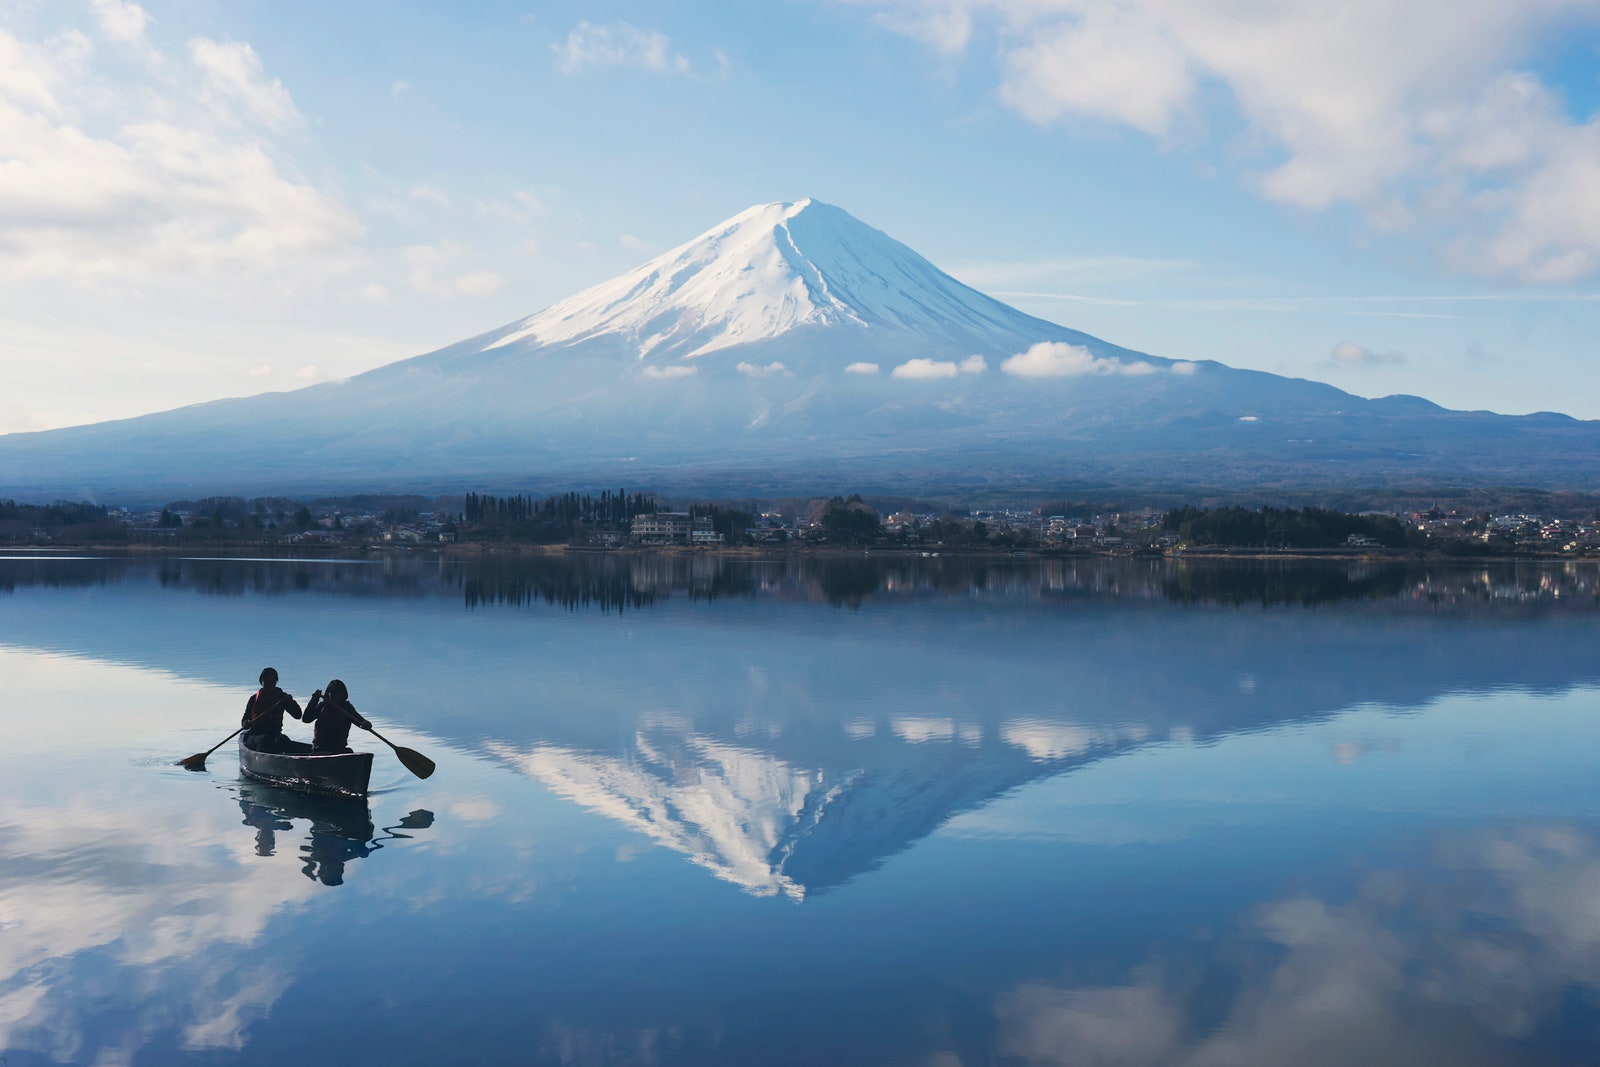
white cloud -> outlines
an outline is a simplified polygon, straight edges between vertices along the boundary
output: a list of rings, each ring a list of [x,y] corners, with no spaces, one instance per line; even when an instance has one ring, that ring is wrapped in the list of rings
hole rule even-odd
[[[1404,354],[1396,351],[1377,352],[1350,340],[1344,340],[1335,346],[1329,356],[1330,362],[1338,365],[1357,366],[1393,365],[1405,362]]]
[[[1171,373],[1185,377],[1192,376],[1198,371],[1199,367],[1197,363],[1190,361],[1179,361],[1172,363],[1169,369]]]
[[[246,373],[253,378],[269,377],[272,373],[273,369],[269,363],[252,367]]]
[[[280,168],[266,135],[299,123],[299,114],[280,82],[266,79],[250,46],[191,41],[188,65],[164,64],[160,77],[146,71],[143,81],[111,83],[93,64],[93,49],[81,35],[64,32],[42,45],[25,42],[0,28],[0,144],[5,145],[0,171],[0,275],[13,281],[61,277],[80,282],[122,280],[144,285],[163,277],[229,274],[323,275],[340,267],[363,228],[357,218],[331,197]],[[132,35],[138,18],[126,6],[106,5],[100,11],[111,32]]]
[[[860,0],[879,10],[878,22],[954,54],[968,48],[978,25],[993,27],[1000,53],[1000,100],[1032,121],[1091,120],[1126,126],[1159,137],[1173,136],[1237,167],[1238,176],[1268,198],[1310,211],[1353,204],[1376,230],[1410,230],[1432,244],[1454,269],[1533,282],[1567,283],[1600,273],[1600,117],[1570,118],[1555,93],[1526,68],[1542,45],[1581,22],[1600,21],[1600,5],[1588,0],[1347,0],[1334,15],[1322,0],[1283,0],[1269,4],[1199,0]]]
[[[320,380],[323,376],[321,372],[317,366],[313,364],[308,364],[297,369],[294,373],[294,377],[301,380],[312,381]]]
[[[648,244],[633,234],[629,233],[623,233],[619,239],[619,243],[625,248],[636,251],[641,251],[649,248]]]
[[[570,33],[563,43],[551,46],[558,57],[558,68],[565,73],[574,73],[586,67],[630,67],[658,73],[691,73],[691,64],[685,56],[672,50],[667,36],[657,31],[645,30],[622,21],[599,25],[583,20]]]
[[[455,274],[447,268],[455,261],[464,257],[469,251],[466,247],[452,242],[444,242],[438,245],[413,246],[405,251],[405,258],[409,268],[409,282],[414,292],[447,300],[459,296],[480,298],[494,295],[503,287],[504,279],[496,273],[485,269],[475,269]]]
[[[927,43],[946,55],[954,55],[964,50],[972,35],[973,25],[972,14],[963,3],[906,3],[898,5],[890,5],[875,16],[877,22],[887,28]]]
[[[923,380],[953,378],[958,374],[957,364],[949,361],[938,361],[917,357],[895,367],[890,375],[895,378]]]
[[[1045,123],[1068,114],[1080,113],[1128,124],[1153,135],[1164,135],[1195,92],[1195,81],[1183,54],[1168,37],[1159,22],[1133,4],[1093,3],[1081,5],[1078,18],[1040,27],[1030,41],[1010,51],[1006,58],[1006,74],[1000,96],[1006,103],[1035,122]]]
[[[659,366],[651,365],[644,368],[643,373],[645,377],[653,379],[676,379],[696,375],[698,368],[693,366],[683,365]]]
[[[122,43],[137,43],[143,41],[145,30],[151,18],[140,5],[124,0],[93,0],[92,8],[102,33],[112,40]]]
[[[952,378],[960,374],[980,374],[987,369],[987,362],[982,355],[974,355],[959,361],[939,361],[923,358],[912,359],[895,367],[891,373],[891,377],[922,380]],[[847,373],[877,373],[878,364],[855,363],[846,368]]]
[[[880,370],[879,364],[872,362],[854,362],[845,367],[845,373],[851,374],[872,375],[878,374]]]
[[[396,80],[391,83],[390,90],[391,99],[395,101],[399,101],[403,95],[411,89],[410,83],[404,80]]]
[[[36,112],[52,117],[61,115],[64,109],[56,96],[58,89],[68,88],[73,80],[82,76],[84,64],[93,47],[87,38],[71,30],[42,45],[26,43],[0,29],[0,102],[13,108]],[[16,117],[7,113],[8,123],[15,123]]]
[[[1117,359],[1096,357],[1086,347],[1059,342],[1041,342],[1030,347],[1027,351],[1008,358],[1001,365],[1002,373],[1025,378],[1058,378],[1091,375],[1124,375],[1137,376],[1155,373],[1160,369],[1154,364],[1142,361],[1125,362]]]
[[[284,86],[278,79],[267,80],[258,56],[249,44],[234,42],[217,42],[202,37],[189,41],[190,58],[204,76],[203,96],[226,122],[249,118],[273,131],[282,131],[302,125],[303,119]]]
[[[752,377],[793,377],[792,372],[788,370],[782,362],[775,361],[769,364],[761,365],[745,362],[737,363],[736,369],[740,374]]]

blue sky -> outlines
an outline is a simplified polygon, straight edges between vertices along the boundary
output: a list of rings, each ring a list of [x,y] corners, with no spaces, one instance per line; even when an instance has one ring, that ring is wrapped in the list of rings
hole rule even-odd
[[[1344,4],[1226,0],[769,0],[763,4],[257,3],[0,0],[0,362],[0,432],[73,424],[342,377],[488,330],[631,267],[754,203],[814,196],[845,208],[961,278],[1026,310],[1140,350],[1325,380],[1363,395],[1413,392],[1455,407],[1600,415],[1600,121],[1600,0],[1352,0]]]

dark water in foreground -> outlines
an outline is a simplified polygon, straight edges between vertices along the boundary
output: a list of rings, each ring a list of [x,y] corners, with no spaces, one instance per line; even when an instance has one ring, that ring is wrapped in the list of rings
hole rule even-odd
[[[0,1051],[9,1067],[43,1063],[1064,1064],[1580,1064],[1600,1062],[1600,576],[1584,567],[1398,568],[895,560],[735,562],[608,558],[517,563],[0,560]],[[333,804],[242,782],[227,746],[196,776],[171,763],[226,736],[265,663],[301,698],[336,674],[385,734],[438,760],[425,783],[380,753],[370,802]]]

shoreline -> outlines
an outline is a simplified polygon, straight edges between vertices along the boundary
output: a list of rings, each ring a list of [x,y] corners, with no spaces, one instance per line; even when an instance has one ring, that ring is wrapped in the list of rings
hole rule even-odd
[[[370,560],[416,558],[455,562],[506,559],[583,556],[664,557],[748,560],[876,558],[901,559],[1181,561],[1432,563],[1587,563],[1600,565],[1600,557],[1535,551],[1456,554],[1435,550],[1399,549],[1270,549],[1211,546],[1178,550],[990,549],[887,546],[732,546],[646,545],[613,547],[560,545],[460,543],[418,547],[381,544],[307,546],[257,542],[223,542],[201,545],[137,544],[50,544],[0,545],[0,557],[45,559],[91,554],[96,558],[132,558],[155,557],[347,562]]]

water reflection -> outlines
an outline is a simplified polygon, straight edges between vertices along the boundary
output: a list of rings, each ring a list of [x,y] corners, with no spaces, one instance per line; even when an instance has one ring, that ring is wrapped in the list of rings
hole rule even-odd
[[[0,1048],[35,1048],[62,1062],[115,1060],[119,1049],[128,1056],[158,1030],[179,1027],[183,1048],[238,1049],[246,1027],[271,1009],[297,965],[298,953],[283,946],[257,947],[273,918],[301,898],[298,877],[286,869],[278,874],[215,862],[206,853],[225,838],[215,810],[198,808],[186,818],[172,818],[160,839],[136,831],[145,814],[124,809],[33,805],[5,812],[0,823]],[[104,1034],[107,1015],[126,1011],[123,986],[103,981],[106,969],[140,974],[145,1010],[123,1033]]]
[[[615,820],[755,896],[784,896],[799,901],[876,869],[960,813],[976,808],[1021,784],[1056,774],[1148,739],[1149,729],[1135,725],[1090,727],[1064,722],[1016,718],[995,724],[901,715],[888,718],[882,738],[873,719],[848,723],[849,736],[872,746],[837,749],[827,764],[806,765],[754,746],[696,731],[691,720],[657,715],[641,721],[631,737],[612,751],[582,750],[548,742],[523,749],[501,742],[488,742],[487,752],[569,800]]]
[[[677,595],[699,602],[762,596],[858,608],[871,600],[977,594],[1023,596],[1046,600],[1165,601],[1189,605],[1316,605],[1368,601],[1425,601],[1435,606],[1493,601],[1594,603],[1600,596],[1600,575],[1585,562],[1472,564],[1405,561],[1004,559],[900,556],[796,556],[765,558],[578,552],[560,555],[457,560],[412,557],[333,560],[114,557],[89,559],[11,558],[0,560],[0,594],[28,587],[85,587],[154,578],[163,587],[225,597],[318,594],[371,598],[447,598],[470,609],[547,607],[614,612],[647,609]]]
[[[1233,929],[1146,960],[1116,985],[1025,982],[997,998],[1000,1052],[1026,1063],[1127,1065],[1347,1065],[1590,1063],[1600,1022],[1600,835],[1591,826],[1538,823],[1433,838],[1407,864],[1367,873],[1346,897],[1297,894],[1257,906]]]
[[[36,1048],[59,1062],[131,1062],[133,1054],[163,1032],[176,1031],[176,1048],[193,1052],[243,1049],[251,1026],[268,1014],[303,966],[304,947],[284,934],[308,906],[307,877],[329,886],[343,884],[346,864],[432,823],[431,812],[417,811],[375,835],[365,804],[352,811],[300,806],[289,795],[264,795],[243,783],[236,799],[212,792],[180,813],[139,792],[126,796],[122,805],[13,803],[0,816],[0,1050]],[[233,852],[225,808],[236,805],[254,832],[250,859],[275,855],[275,837],[309,821],[305,842],[290,863],[253,863]],[[131,993],[138,1013],[125,1022]]]
[[[481,754],[669,849],[748,893],[801,900],[874,870],[955,818],[1019,787],[1150,745],[1211,743],[1232,733],[1320,719],[1362,704],[1420,708],[1446,694],[1523,687],[1549,692],[1600,681],[1600,666],[1589,653],[1599,612],[1593,567],[1058,561],[834,557],[740,560],[706,556],[586,554],[464,564],[418,558],[357,563],[192,559],[9,562],[15,624],[0,616],[0,637],[38,647],[83,649],[105,659],[170,666],[218,685],[254,675],[264,648],[289,684],[338,674],[352,679],[377,707],[465,752]],[[366,836],[333,824],[310,843],[309,871],[329,881],[364,853]],[[88,601],[51,594],[79,570],[95,583]],[[631,628],[642,610],[660,625]]]
[[[0,664],[10,703],[0,763],[0,1051],[67,1062],[284,1062],[314,1043],[332,1061],[451,1061],[464,1033],[482,1062],[1041,1063],[1593,1062],[1600,931],[1600,793],[1589,754],[1600,741],[1594,571],[1581,567],[1469,567],[809,558],[611,557],[483,562],[0,561]],[[363,693],[362,710],[440,758],[440,773],[420,784],[397,767],[367,803],[317,799],[234,778],[230,761],[214,759],[209,779],[170,766],[236,725],[241,685],[269,660],[298,695],[336,674]],[[427,1026],[349,1028],[351,986],[390,1015]]]
[[[298,849],[303,862],[301,874],[328,887],[343,885],[347,862],[368,857],[383,847],[384,841],[410,838],[411,833],[432,827],[435,815],[427,809],[412,810],[394,826],[375,830],[368,800],[313,796],[243,778],[239,780],[238,801],[244,825],[255,829],[255,856],[266,858],[276,855],[278,848],[277,833],[294,830],[294,820],[309,822],[306,840]]]

